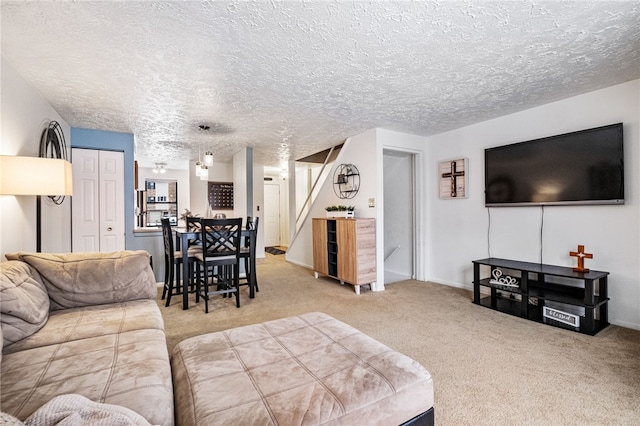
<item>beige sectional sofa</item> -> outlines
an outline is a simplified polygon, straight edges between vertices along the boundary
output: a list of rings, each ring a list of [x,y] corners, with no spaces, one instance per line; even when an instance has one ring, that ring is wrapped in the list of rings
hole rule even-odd
[[[161,313],[156,302],[157,288],[147,253],[142,250],[110,253],[61,254],[21,253],[7,256],[9,261],[0,263],[0,338],[2,345],[0,392],[0,424],[53,425],[64,419],[66,425],[203,425],[221,424],[288,425],[434,425],[434,390],[431,375],[416,361],[391,349],[354,328],[323,313],[315,312],[193,337],[183,341],[174,348],[170,364]]]
[[[36,253],[22,253],[6,256],[11,260],[0,263],[1,319],[2,343],[0,404],[2,412],[23,421],[34,415],[48,415],[57,408],[44,405],[56,397],[58,402],[64,402],[63,396],[79,394],[95,402],[90,406],[83,406],[84,411],[109,411],[113,406],[124,407],[117,415],[141,416],[153,425],[174,425],[173,385],[162,316],[156,303],[157,291],[154,275],[149,264],[149,254],[143,250],[109,253],[56,254]]]

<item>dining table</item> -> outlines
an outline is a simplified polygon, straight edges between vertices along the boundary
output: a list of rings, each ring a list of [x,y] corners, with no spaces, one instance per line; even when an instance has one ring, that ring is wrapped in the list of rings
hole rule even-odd
[[[257,234],[255,229],[241,229],[241,239],[249,239],[250,258],[249,259],[251,272],[249,282],[249,292],[250,298],[255,298],[255,285],[256,281],[255,274],[255,247]],[[202,234],[200,230],[190,230],[186,228],[173,228],[176,238],[176,242],[175,246],[183,253],[188,253],[189,243],[200,240]],[[188,299],[188,290],[190,281],[192,277],[189,273],[192,260],[192,258],[183,255],[182,269],[182,290],[183,310],[187,310],[189,302]]]

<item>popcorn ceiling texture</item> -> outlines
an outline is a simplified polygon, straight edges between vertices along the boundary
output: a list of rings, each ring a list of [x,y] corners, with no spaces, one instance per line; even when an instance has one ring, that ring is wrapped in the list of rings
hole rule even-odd
[[[53,2],[1,1],[2,56],[43,95],[71,126],[134,133],[136,142],[136,154],[142,166],[164,161],[172,168],[189,159],[196,160],[201,150],[212,149],[218,162],[227,162],[242,147],[253,147],[255,162],[273,166],[323,150],[373,126],[427,136],[640,77],[640,1],[581,1],[577,2],[503,1],[337,2],[333,1],[281,2],[149,2],[145,1]],[[207,132],[197,129],[203,123],[212,127]]]

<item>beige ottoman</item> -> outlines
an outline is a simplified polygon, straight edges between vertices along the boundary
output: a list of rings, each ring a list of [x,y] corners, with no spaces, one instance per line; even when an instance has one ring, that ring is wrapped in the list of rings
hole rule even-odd
[[[354,328],[323,313],[311,313],[194,337],[183,341],[175,347],[171,358],[176,408],[176,425],[240,424],[245,425],[365,425],[433,424],[434,391],[431,376],[418,362],[389,348]]]

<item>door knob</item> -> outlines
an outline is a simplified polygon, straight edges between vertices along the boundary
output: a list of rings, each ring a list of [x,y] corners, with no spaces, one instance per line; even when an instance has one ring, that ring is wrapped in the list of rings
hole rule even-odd
[[[107,230],[108,231],[110,231],[108,232],[112,231],[112,227],[108,227]]]

